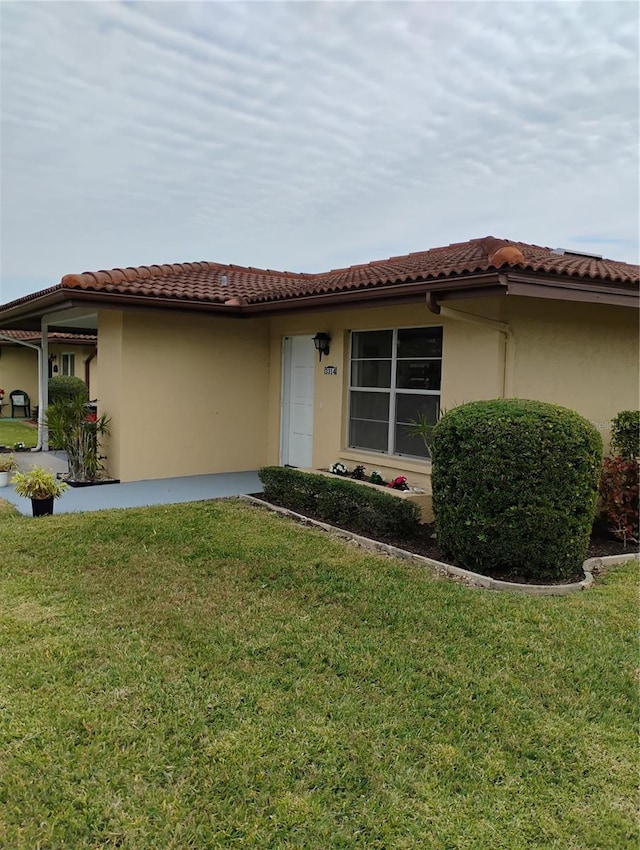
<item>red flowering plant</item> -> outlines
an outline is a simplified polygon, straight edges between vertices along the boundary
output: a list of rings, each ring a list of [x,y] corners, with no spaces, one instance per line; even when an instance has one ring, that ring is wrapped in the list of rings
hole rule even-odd
[[[1,402],[4,397],[5,393],[5,390],[2,388],[0,388],[0,400]]]
[[[639,479],[640,467],[637,458],[625,458],[618,456],[613,458],[605,458],[600,483],[600,495],[602,510],[606,518],[608,527],[612,534],[624,542],[625,547],[628,541],[637,543],[640,537],[639,521],[640,495]]]
[[[640,540],[640,411],[636,410],[621,411],[613,420],[611,445],[615,455],[611,457],[605,457],[600,482],[600,496],[602,512],[606,519],[609,531],[626,545],[628,541],[636,543]]]
[[[408,491],[409,487],[407,483],[407,478],[404,476],[397,477],[387,484],[387,487],[390,488],[403,491]]]

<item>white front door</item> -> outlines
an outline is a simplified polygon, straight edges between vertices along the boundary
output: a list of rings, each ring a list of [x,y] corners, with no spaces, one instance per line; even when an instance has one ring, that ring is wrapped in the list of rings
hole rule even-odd
[[[312,467],[313,431],[314,376],[315,349],[311,337],[307,336],[284,337],[283,346],[282,428],[281,445],[281,464],[298,467]]]

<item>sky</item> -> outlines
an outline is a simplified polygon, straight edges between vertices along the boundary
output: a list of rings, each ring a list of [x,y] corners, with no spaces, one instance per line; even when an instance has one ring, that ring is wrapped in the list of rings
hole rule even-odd
[[[638,157],[639,7],[635,2],[286,2],[75,2],[4,0],[0,5],[0,304],[57,283],[64,274],[131,265],[202,260],[290,271],[324,271],[485,236],[586,251],[638,263],[639,206]]]

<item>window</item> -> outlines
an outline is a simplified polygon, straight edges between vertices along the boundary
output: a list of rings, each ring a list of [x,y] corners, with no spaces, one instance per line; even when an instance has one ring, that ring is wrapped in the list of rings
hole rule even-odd
[[[411,421],[424,418],[429,424],[436,425],[440,402],[442,352],[442,327],[428,327],[356,332],[352,332],[349,394],[350,398],[348,447],[399,455],[429,457],[428,451],[422,438],[411,434]]]
[[[75,376],[75,355],[72,353],[63,353],[61,356],[61,374],[64,376]]]

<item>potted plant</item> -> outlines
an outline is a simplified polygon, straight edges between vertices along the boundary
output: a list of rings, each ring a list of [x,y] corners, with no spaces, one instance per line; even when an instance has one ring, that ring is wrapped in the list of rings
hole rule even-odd
[[[68,487],[66,483],[56,478],[53,472],[42,467],[34,467],[28,471],[14,473],[13,482],[16,493],[20,496],[31,499],[32,504],[33,516],[49,515],[53,513],[53,507],[54,499],[59,498]]]
[[[18,468],[13,454],[10,454],[5,457],[0,456],[0,487],[8,486],[10,474]]]

